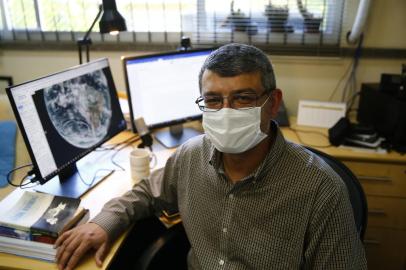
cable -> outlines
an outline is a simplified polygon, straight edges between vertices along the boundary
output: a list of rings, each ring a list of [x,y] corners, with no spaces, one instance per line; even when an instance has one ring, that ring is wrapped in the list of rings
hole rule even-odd
[[[331,101],[339,88],[343,80],[348,74],[349,71],[351,71],[349,77],[348,77],[344,86],[342,95],[341,100],[343,103],[346,99],[348,94],[349,98],[350,97],[354,94],[356,86],[356,73],[361,55],[362,49],[363,39],[363,35],[361,35],[356,48],[351,62],[337,84],[330,96],[328,100]]]
[[[39,184],[32,181],[31,177],[29,182],[23,184],[24,181],[28,179],[28,177],[34,174],[33,168],[27,172],[25,176],[21,178],[19,184],[14,184],[11,179],[12,174],[16,171],[26,167],[33,166],[33,164],[31,163],[14,168],[8,172],[6,177],[8,184],[14,187],[22,188],[30,188],[39,185]],[[138,135],[134,135],[118,143],[110,145],[108,145],[112,147],[101,147],[101,149],[95,151],[108,151],[113,150],[120,146],[124,144],[124,146],[119,149],[110,157],[111,163],[120,169],[122,171],[126,171],[123,167],[114,161],[114,157],[123,149],[129,145],[141,139]],[[85,181],[78,170],[77,172],[81,181],[86,185],[92,186],[97,177],[97,173],[101,171],[109,171],[110,174],[116,170],[102,168],[97,170],[96,171],[92,179],[89,183]],[[34,184],[33,186],[25,187],[30,184]],[[105,175],[100,177],[105,177]]]
[[[18,187],[21,188],[21,187],[33,182],[30,181],[30,182],[23,185],[23,181],[29,176],[30,176],[34,173],[32,169],[26,173],[26,175],[20,180],[20,184],[16,185],[17,184],[12,183],[11,177],[14,172],[23,168],[31,166],[32,168],[33,164],[31,163],[29,164],[27,164],[17,167],[14,168],[8,172],[6,177],[8,184],[9,184],[14,187]]]
[[[130,137],[123,141],[114,145],[114,147],[111,147],[104,149],[109,151],[115,149],[120,146],[122,146],[118,149],[117,149],[115,153],[110,156],[110,160],[112,164],[120,169],[120,171],[125,171],[125,168],[124,168],[114,160],[114,159],[119,152],[124,149],[129,145],[141,139],[139,136],[133,135],[135,136]],[[78,174],[80,179],[84,184],[88,186],[92,186],[95,181],[96,181],[98,172],[102,171],[106,171],[110,172],[106,175],[102,175],[99,177],[105,177],[118,170],[111,169],[101,168],[97,170],[96,170],[92,179],[89,183],[83,178],[78,169]]]
[[[337,91],[339,86],[342,82],[344,78],[348,75],[348,73],[351,69],[352,64],[353,66],[353,61],[355,60],[352,60],[350,64],[348,66],[346,70],[336,85],[328,100],[331,101],[332,101],[333,98]]]
[[[138,135],[134,135],[122,141],[121,142],[109,145],[107,145],[111,147],[103,146],[101,146],[97,149],[94,151],[106,151],[113,150],[117,147],[125,143],[138,137]]]
[[[28,179],[30,180],[28,183],[22,184],[23,182],[26,178],[25,176],[22,180],[21,178],[20,185],[21,183],[20,189],[30,189],[39,185],[41,184],[38,182],[33,182],[32,179]],[[28,186],[29,184],[34,184],[32,185]]]
[[[331,146],[331,144],[325,145],[316,145],[305,143],[302,139],[299,134],[299,132],[305,133],[316,134],[320,135],[328,139],[328,136],[320,132],[314,131],[310,131],[298,130],[291,127],[288,127],[288,129],[293,131],[298,139],[298,140],[301,144],[313,147],[320,148],[326,148]]]
[[[96,171],[93,176],[92,180],[88,183],[84,180],[79,171],[78,169],[78,172],[77,172],[82,183],[83,183],[88,186],[92,186],[98,176],[97,175],[98,172],[101,171],[106,171],[110,172],[105,175],[101,175],[100,177],[106,177],[108,176],[116,170],[110,169],[106,169],[102,168],[97,170]]]
[[[110,159],[111,159],[112,164],[113,164],[121,169],[121,171],[125,171],[125,169],[120,165],[114,161],[114,159],[119,152],[129,145],[135,142],[140,140],[142,138],[139,137],[135,138],[135,139],[128,142],[122,147],[119,149],[112,155]]]
[[[354,54],[352,64],[351,74],[348,78],[346,83],[344,87],[341,101],[343,102],[347,100],[352,97],[352,96],[355,92],[356,84],[356,74],[360,58],[361,58],[362,47],[363,41],[363,35],[362,33],[359,39],[358,44],[354,52]]]
[[[351,110],[352,112],[352,107],[354,104],[355,100],[358,95],[362,92],[358,91],[355,93],[350,97],[348,102],[347,103],[347,109],[345,114],[347,118],[349,113]]]

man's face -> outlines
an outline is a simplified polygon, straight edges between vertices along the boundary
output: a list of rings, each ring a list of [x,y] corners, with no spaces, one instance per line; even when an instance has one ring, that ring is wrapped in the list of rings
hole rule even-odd
[[[275,117],[281,100],[281,91],[277,89],[273,91],[267,102],[268,94],[262,95],[265,91],[262,85],[260,72],[243,74],[231,77],[222,77],[215,73],[209,70],[205,70],[202,77],[202,96],[213,95],[218,95],[229,98],[224,98],[223,103],[224,104],[223,108],[233,108],[232,104],[230,104],[231,96],[242,93],[247,93],[251,92],[256,94],[258,97],[261,96],[257,101],[257,106],[263,105],[261,113],[261,130],[265,133],[269,134],[270,120]]]

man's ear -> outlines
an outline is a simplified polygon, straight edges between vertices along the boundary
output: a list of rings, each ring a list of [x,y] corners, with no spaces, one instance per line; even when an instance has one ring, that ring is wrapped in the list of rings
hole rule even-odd
[[[280,105],[282,101],[282,92],[280,89],[276,89],[271,92],[271,116],[273,120],[277,115],[279,108]]]

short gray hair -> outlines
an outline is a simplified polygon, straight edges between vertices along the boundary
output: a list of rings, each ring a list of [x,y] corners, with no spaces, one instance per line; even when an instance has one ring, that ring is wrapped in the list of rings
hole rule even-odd
[[[205,61],[199,73],[199,88],[202,93],[202,78],[205,70],[209,70],[223,77],[231,77],[243,74],[249,73],[260,72],[262,84],[265,90],[269,93],[276,88],[276,81],[272,65],[270,61],[263,51],[253,46],[249,45],[235,43],[231,43],[223,46],[212,52]]]

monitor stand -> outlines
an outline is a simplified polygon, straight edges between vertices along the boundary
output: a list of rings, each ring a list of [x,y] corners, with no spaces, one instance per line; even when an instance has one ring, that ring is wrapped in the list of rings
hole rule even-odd
[[[97,158],[93,160],[89,157],[87,157],[98,153],[92,152],[82,159],[88,160],[84,162],[79,161],[70,165],[57,175],[45,183],[34,188],[37,191],[54,195],[75,198],[79,198],[93,187],[106,178],[114,172],[114,167],[109,159],[102,160]]]
[[[160,142],[164,147],[169,148],[173,148],[177,147],[193,137],[202,134],[202,133],[192,128],[184,128],[182,124],[177,124],[179,125],[174,125],[169,127],[169,130],[167,130],[155,132],[154,136],[156,140]]]

